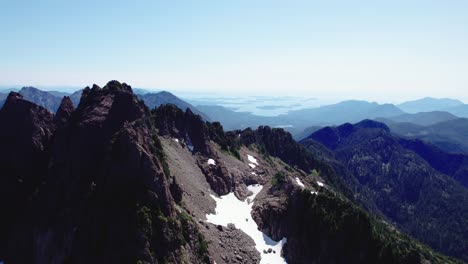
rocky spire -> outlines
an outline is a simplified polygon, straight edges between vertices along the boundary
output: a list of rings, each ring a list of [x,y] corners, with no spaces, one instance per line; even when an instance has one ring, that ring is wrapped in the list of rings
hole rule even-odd
[[[62,126],[67,122],[75,108],[74,105],[69,96],[64,96],[57,111],[55,116],[54,117],[54,122],[57,127],[61,127]]]

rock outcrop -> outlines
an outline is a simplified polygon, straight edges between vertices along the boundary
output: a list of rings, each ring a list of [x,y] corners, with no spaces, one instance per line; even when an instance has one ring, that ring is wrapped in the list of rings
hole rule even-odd
[[[57,127],[61,127],[65,125],[68,121],[75,108],[75,107],[69,96],[64,96],[64,97],[61,102],[59,108],[58,108],[54,117],[54,122]]]
[[[54,134],[53,115],[44,109],[21,99],[20,94],[12,94],[0,113],[0,122],[8,122],[20,117],[10,128],[3,130],[1,139],[10,139],[11,144],[2,141],[2,146],[21,147],[21,151],[10,150],[14,153],[22,153],[21,157],[2,159],[1,165],[9,174],[2,175],[1,180],[10,183],[12,197],[4,196],[2,202],[16,198],[23,203],[12,204],[20,208],[25,208],[25,212],[9,210],[13,215],[11,219],[2,217],[1,231],[9,230],[12,234],[1,242],[0,257],[8,263],[134,263],[140,261],[147,263],[178,262],[183,258],[192,263],[209,261],[201,236],[193,222],[178,211],[170,189],[177,190],[177,185],[165,171],[162,150],[149,110],[134,95],[130,86],[112,80],[103,88],[96,86],[85,88],[79,105],[75,111],[69,98],[64,98],[55,120],[57,128]],[[35,215],[33,222],[32,217],[17,224],[13,223],[16,218]],[[19,193],[25,183],[34,187],[25,190],[30,196]],[[33,167],[26,172],[24,164],[29,159]],[[12,132],[24,131],[20,138]]]
[[[53,114],[44,108],[27,101],[19,93],[11,92],[0,112],[0,147],[0,211],[4,212],[0,218],[0,255],[18,257],[18,263],[30,261],[27,256],[9,249],[17,247],[27,250],[32,250],[32,245],[24,242],[31,241],[31,230],[22,229],[21,226],[28,226],[32,218],[31,206],[38,188],[46,178],[50,153],[50,145],[54,131]]]
[[[213,154],[213,151],[207,143],[209,140],[209,134],[205,123],[200,116],[196,115],[188,108],[184,112],[175,105],[167,104],[169,105],[163,105],[155,109],[154,113],[156,117],[156,124],[160,135],[183,139],[188,146],[193,147],[193,152],[200,152],[201,154],[208,155]]]

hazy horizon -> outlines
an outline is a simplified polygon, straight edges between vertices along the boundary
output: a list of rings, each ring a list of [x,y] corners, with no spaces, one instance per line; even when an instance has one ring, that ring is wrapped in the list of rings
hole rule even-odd
[[[213,99],[212,105],[220,105],[216,100],[227,99],[231,99],[235,98],[238,99],[259,98],[263,97],[271,99],[272,98],[293,99],[310,100],[314,101],[314,104],[309,104],[310,107],[318,107],[338,103],[345,101],[366,101],[371,103],[386,104],[392,104],[397,105],[405,102],[418,100],[427,98],[442,99],[449,99],[458,100],[466,104],[468,103],[468,100],[464,100],[459,98],[441,97],[434,97],[428,96],[389,101],[382,100],[378,101],[371,98],[345,97],[339,97],[331,95],[327,96],[305,96],[283,95],[264,95],[260,94],[240,95],[215,92],[201,92],[186,90],[175,90],[160,88],[136,87],[132,86],[133,89],[138,89],[156,93],[163,91],[167,91],[184,100],[187,100],[192,102],[197,101],[205,101],[209,99]],[[4,93],[8,90],[12,89],[17,91],[24,87],[33,87],[45,91],[52,91],[70,93],[70,94],[86,87],[44,86],[23,85],[11,86],[6,86],[0,85],[0,93]],[[105,82],[104,84],[96,84],[102,87],[105,86]],[[86,86],[92,87],[92,84]],[[266,105],[270,105],[267,102]]]
[[[313,1],[282,1],[190,2],[141,1],[137,4],[111,1],[81,1],[77,2],[48,0],[44,1],[15,1],[1,3],[0,32],[4,40],[0,44],[0,86],[71,87],[81,88],[95,83],[102,85],[113,79],[128,83],[134,87],[154,87],[145,89],[167,90],[177,94],[200,93],[224,96],[285,95],[324,98],[337,101],[352,99],[394,103],[426,97],[453,98],[468,102],[468,49],[468,2],[394,1],[390,3],[331,1],[320,3]]]

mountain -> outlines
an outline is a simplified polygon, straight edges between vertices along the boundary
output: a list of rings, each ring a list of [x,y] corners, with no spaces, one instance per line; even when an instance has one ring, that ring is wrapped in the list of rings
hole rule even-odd
[[[317,108],[307,109],[292,111],[287,114],[287,118],[296,123],[300,122],[304,124],[308,121],[309,125],[340,124],[347,122],[356,122],[367,118],[388,117],[400,115],[404,113],[394,105],[388,104],[380,105],[376,103],[371,103],[364,101],[357,101],[353,100],[351,101],[346,101],[331,105],[324,106]]]
[[[39,89],[32,87],[24,87],[18,92],[23,95],[24,99],[37,104],[44,107],[49,110],[49,111],[54,112],[58,109],[59,106],[61,101],[61,97],[54,96],[54,95],[48,92],[39,90]]]
[[[81,97],[83,90],[84,89],[79,89],[81,90],[78,90],[74,92],[70,95],[69,96],[71,100],[75,106],[79,105]]]
[[[3,88],[5,89],[0,89],[0,93],[8,94],[13,91],[13,92],[17,92],[21,89],[17,88]]]
[[[0,93],[0,108],[2,107],[5,102],[6,99],[8,95],[4,93]]]
[[[213,191],[220,195],[239,192],[239,196],[243,196],[242,184],[260,183],[267,192],[262,191],[255,197],[252,215],[265,239],[273,239],[272,245],[283,238],[288,237],[283,253],[289,263],[419,263],[428,257],[430,250],[403,237],[394,236],[393,227],[386,227],[383,222],[371,218],[335,190],[342,188],[346,189],[330,167],[316,159],[313,154],[293,140],[291,135],[282,129],[274,129],[267,127],[260,127],[256,130],[249,129],[223,133],[219,123],[205,124],[193,118],[188,109],[185,113],[169,105],[156,109],[156,116],[165,116],[165,120],[156,121],[158,130],[167,137],[162,140],[164,148],[169,158],[169,168],[181,185],[188,198],[185,202],[190,206],[197,217],[203,217],[204,211],[199,216],[195,213],[201,210],[199,201],[204,199],[199,190],[201,184],[195,180],[205,178]],[[196,157],[199,168],[195,168],[187,151],[200,153],[204,158]],[[214,255],[214,261],[224,263],[228,258],[228,252],[221,257]],[[197,134],[199,138],[212,139],[212,143],[194,140]],[[396,243],[401,247],[401,251],[392,251]],[[449,261],[432,259],[433,262]],[[268,254],[266,248],[261,257]],[[198,132],[192,131],[194,127],[198,127]],[[212,245],[217,248],[217,243],[208,243]],[[226,210],[232,210],[232,205]]]
[[[435,124],[441,122],[457,119],[458,117],[448,112],[442,111],[433,111],[431,112],[422,112],[411,114],[405,114],[397,116],[385,118],[377,118],[376,120],[381,122],[388,123],[387,119],[388,120],[399,123],[410,123],[423,126],[427,126]]]
[[[72,93],[61,91],[60,91],[49,90],[45,91],[57,97],[63,98],[64,96],[68,96]]]
[[[155,93],[151,93],[141,94],[137,97],[144,101],[147,106],[151,109],[159,106],[163,104],[173,104],[181,109],[185,109],[189,108],[195,113],[199,115],[206,120],[210,120],[210,118],[202,112],[192,105],[182,100],[176,96],[171,93],[166,91]]]
[[[157,153],[161,149],[151,122],[149,110],[135,98],[129,86],[112,81],[103,88],[96,86],[85,88],[80,103],[64,126],[54,131],[52,116],[47,110],[25,101],[16,94],[10,96],[0,114],[0,123],[11,121],[1,131],[9,137],[2,136],[2,152],[9,157],[1,160],[2,182],[1,203],[2,209],[10,213],[1,217],[1,234],[0,258],[12,263],[99,263],[106,262],[123,263],[175,261],[183,258],[192,263],[202,262],[205,255],[202,246],[202,242],[195,223],[184,218],[178,209],[171,192],[171,177],[163,171],[163,157]],[[24,166],[23,162],[28,162],[29,166]]]
[[[260,116],[249,113],[236,112],[224,107],[208,105],[202,106],[196,106],[202,111],[208,115],[211,119],[220,121],[227,130],[243,129],[249,127],[257,127],[261,125],[267,125],[275,127],[282,127],[294,134],[298,134],[302,132],[307,128],[311,126],[317,126],[334,125],[349,122],[356,122],[366,118],[391,117],[404,114],[405,113],[393,105],[389,104],[380,105],[376,103],[371,103],[364,101],[346,101],[336,104],[323,106],[317,108],[313,108],[291,111],[286,114],[273,117],[264,116]]]
[[[133,90],[134,94],[139,95],[141,95],[149,93],[153,93],[155,92],[154,90],[152,91],[146,89],[138,88],[133,88]]]
[[[408,113],[428,112],[435,111],[442,111],[449,108],[458,106],[463,105],[463,102],[453,99],[444,98],[440,99],[436,98],[427,97],[421,99],[405,102],[396,106],[400,107],[399,108]]]
[[[297,133],[294,133],[293,136],[296,141],[299,141],[307,137],[313,133],[319,130],[324,127],[318,126],[311,126],[306,128],[302,131]]]
[[[461,117],[468,118],[468,105],[466,104],[462,104],[464,105],[460,105],[447,108],[445,110],[457,116]]]
[[[459,175],[459,182],[452,176],[443,174],[444,168],[438,167],[439,171],[432,166],[411,148],[400,142],[401,139],[391,134],[390,130],[385,124],[369,120],[365,120],[354,125],[346,124],[336,127],[328,127],[321,129],[300,143],[317,154],[316,141],[320,142],[332,153],[328,158],[337,171],[348,171],[340,175],[350,175],[353,179],[346,181],[350,189],[357,190],[360,203],[365,206],[373,203],[378,210],[375,214],[380,214],[406,232],[423,242],[442,252],[467,260],[466,249],[468,241],[467,236],[468,228],[465,223],[468,218],[468,190],[459,183],[467,179],[465,175]]]
[[[6,213],[0,219],[0,260],[6,263],[263,263],[411,263],[460,263],[455,260],[441,255],[407,236],[393,226],[366,212],[354,203],[354,195],[330,166],[297,142],[285,130],[266,127],[225,133],[220,123],[206,122],[189,108],[182,110],[171,104],[165,104],[150,111],[133,93],[130,86],[112,80],[103,88],[96,86],[84,88],[79,105],[74,109],[71,98],[63,98],[55,117],[46,109],[23,99],[20,94],[11,93],[0,113],[0,156],[0,210]]]
[[[450,176],[468,189],[468,155],[464,154],[452,153],[448,153],[431,144],[422,141],[417,139],[408,139],[400,138],[399,143],[404,147],[416,153],[421,157],[427,161],[432,167],[440,172]]]
[[[457,153],[468,153],[468,119],[464,118],[459,118],[437,123],[429,126],[421,126],[410,123],[392,123],[394,122],[387,123],[393,132],[401,136],[408,138],[416,138],[433,144],[445,151]]]
[[[270,117],[254,115],[254,114],[247,112],[238,112],[234,111],[222,106],[212,105],[197,105],[197,108],[204,113],[209,116],[209,119],[219,121],[227,131],[235,130],[240,129],[245,129],[249,127],[253,127],[255,128],[261,125],[266,124],[272,126],[279,125],[281,122],[281,118]]]
[[[22,93],[25,99],[43,106],[53,112],[55,112],[59,106],[63,96],[69,96],[74,105],[79,105],[83,89],[78,90],[71,94],[67,93],[58,92],[42,91],[38,89],[31,87],[25,87],[20,90],[21,95]],[[201,115],[206,121],[210,119],[203,113],[193,106],[170,93],[165,91],[156,93],[148,93],[142,94],[143,92],[147,92],[147,90],[141,89],[136,90],[140,93],[135,93],[139,99],[143,100],[148,107],[152,109],[161,105],[162,104],[173,104],[177,106],[182,109],[189,108],[197,114]],[[55,95],[62,95],[59,97]]]

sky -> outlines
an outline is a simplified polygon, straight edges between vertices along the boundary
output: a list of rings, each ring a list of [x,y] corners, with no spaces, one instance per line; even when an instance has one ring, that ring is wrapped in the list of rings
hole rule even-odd
[[[136,87],[223,95],[283,95],[366,99],[383,102],[395,102],[427,96],[457,98],[468,102],[468,1],[461,0],[433,1],[429,0],[357,1],[277,1],[273,0],[199,1],[170,1],[144,0],[140,1],[54,0],[0,0],[0,86],[83,87],[96,83],[103,86],[109,80],[116,79]]]

